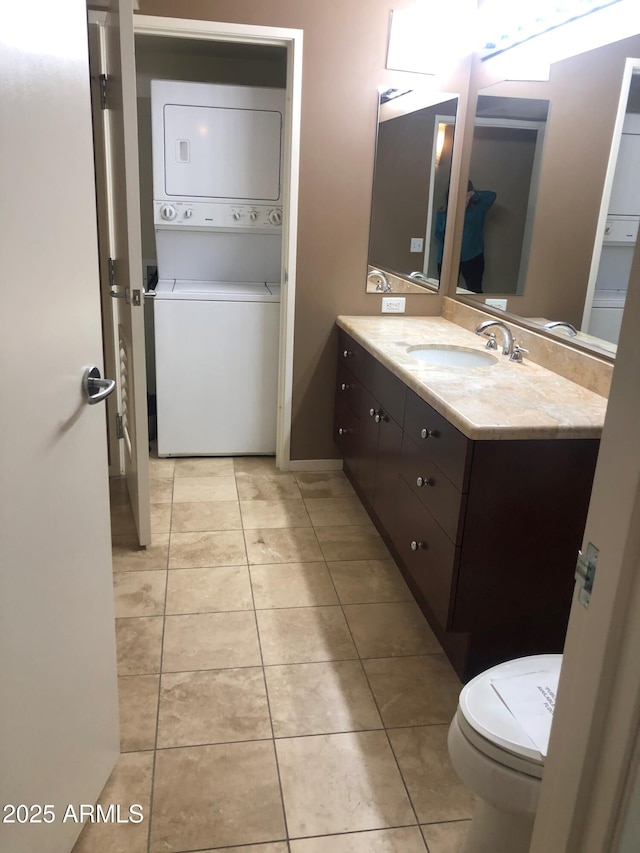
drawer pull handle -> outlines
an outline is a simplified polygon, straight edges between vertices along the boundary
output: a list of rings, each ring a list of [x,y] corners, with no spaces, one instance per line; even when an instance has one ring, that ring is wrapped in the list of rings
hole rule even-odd
[[[353,355],[353,352],[348,350],[344,350],[343,353],[343,357],[346,358],[347,358]]]
[[[421,439],[433,438],[437,438],[439,434],[434,430],[430,430],[426,428],[423,428],[420,433]]]
[[[427,546],[424,542],[416,540],[412,540],[410,544],[411,550],[414,551],[425,550]]]
[[[341,436],[349,434],[353,432],[354,431],[346,428],[338,428],[338,434]]]
[[[434,482],[432,478],[428,477],[417,476],[416,483],[417,487],[429,486],[433,486]]]
[[[340,385],[342,391],[345,391],[349,389],[350,387],[350,385],[346,383],[342,383],[341,386]]]

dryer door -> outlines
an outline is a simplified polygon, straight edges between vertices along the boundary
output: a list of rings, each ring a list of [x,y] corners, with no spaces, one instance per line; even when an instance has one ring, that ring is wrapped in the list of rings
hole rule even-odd
[[[278,110],[241,109],[222,107],[164,104],[165,191],[168,196],[253,201],[278,201],[280,197],[280,179],[282,116]]]

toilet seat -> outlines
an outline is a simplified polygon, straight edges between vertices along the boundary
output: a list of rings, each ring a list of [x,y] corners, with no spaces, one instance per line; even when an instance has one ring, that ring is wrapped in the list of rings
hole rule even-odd
[[[543,671],[553,673],[559,672],[563,655],[551,654],[526,657],[500,664],[478,675],[465,686],[460,695],[457,718],[461,731],[470,743],[489,758],[507,767],[536,778],[542,778],[544,758],[537,747],[520,726],[492,686],[492,679]]]

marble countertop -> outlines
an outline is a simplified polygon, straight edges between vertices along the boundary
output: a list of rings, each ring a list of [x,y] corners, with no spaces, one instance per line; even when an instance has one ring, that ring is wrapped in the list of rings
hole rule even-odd
[[[502,355],[499,329],[497,333],[499,348],[494,354],[498,363],[479,367],[456,367],[429,365],[418,361],[406,351],[407,347],[419,345],[445,345],[486,352],[485,339],[442,317],[339,316],[336,323],[408,386],[469,438],[477,440],[504,439],[600,438],[608,399],[528,360],[525,353],[523,363],[517,363]]]

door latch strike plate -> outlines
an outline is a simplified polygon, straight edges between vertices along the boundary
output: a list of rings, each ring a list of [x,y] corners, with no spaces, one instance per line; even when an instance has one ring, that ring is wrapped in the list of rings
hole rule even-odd
[[[133,289],[132,294],[133,298],[132,301],[134,306],[139,306],[142,304],[141,295],[141,289]]]
[[[575,578],[580,587],[578,599],[585,608],[589,607],[594,582],[599,551],[592,543],[588,543],[585,555],[579,550],[575,574]]]

